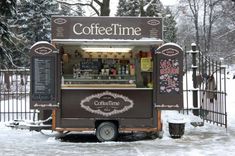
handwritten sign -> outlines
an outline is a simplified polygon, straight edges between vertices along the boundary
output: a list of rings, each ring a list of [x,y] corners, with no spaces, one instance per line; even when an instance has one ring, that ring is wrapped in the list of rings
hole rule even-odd
[[[166,110],[178,110],[183,108],[183,88],[182,84],[183,78],[183,52],[181,47],[173,43],[168,43],[163,45],[156,50],[155,49],[154,62],[154,100],[155,106],[157,109]]]
[[[179,63],[178,59],[164,59],[160,60],[160,76],[159,74],[160,80],[159,86],[160,88],[160,93],[166,93],[179,92]]]

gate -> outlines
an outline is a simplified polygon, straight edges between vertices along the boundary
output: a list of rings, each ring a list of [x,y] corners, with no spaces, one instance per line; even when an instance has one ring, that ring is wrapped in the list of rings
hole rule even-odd
[[[37,112],[34,110],[30,110],[29,102],[29,98],[30,82],[29,83],[30,78],[30,76],[29,78],[30,73],[29,69],[22,68],[20,69],[0,69],[0,122],[3,122],[13,120],[37,120]]]
[[[196,50],[196,45],[192,45],[192,51],[185,52],[185,56],[184,61],[185,61],[185,65],[184,72],[185,70],[184,82],[184,99],[186,111],[192,110],[194,115],[201,117],[205,121],[215,124],[219,126],[227,128],[227,122],[226,99],[226,68],[219,62],[214,60],[209,57],[204,55],[199,51]]]

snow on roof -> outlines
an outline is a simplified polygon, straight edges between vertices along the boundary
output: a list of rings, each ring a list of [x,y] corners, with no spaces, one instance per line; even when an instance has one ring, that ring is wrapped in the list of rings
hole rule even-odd
[[[45,41],[39,41],[35,43],[30,47],[30,49],[35,46],[39,44],[51,44],[49,42]]]
[[[179,48],[183,51],[182,46],[181,48],[178,44],[170,42],[171,43],[166,43],[158,48],[161,48],[163,46],[170,45],[175,46]]]

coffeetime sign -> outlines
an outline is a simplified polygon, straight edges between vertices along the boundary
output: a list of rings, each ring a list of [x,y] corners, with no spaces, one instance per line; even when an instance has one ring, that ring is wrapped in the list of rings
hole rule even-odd
[[[121,39],[128,40],[132,39],[135,40],[139,40],[143,38],[147,38],[162,39],[162,18],[140,17],[72,17],[56,16],[52,16],[52,40],[63,39]]]
[[[118,24],[111,24],[110,26],[106,27],[101,26],[100,23],[93,23],[89,26],[86,26],[81,23],[75,23],[73,27],[73,32],[77,35],[83,35],[81,34],[88,35],[109,35],[107,36],[114,35],[132,35],[137,36],[141,35],[141,28],[139,27],[123,27],[122,25]]]
[[[134,102],[129,97],[119,94],[107,91],[104,92],[95,94],[85,97],[83,100],[82,99],[80,104],[82,108],[91,113],[101,115],[107,117],[114,115],[119,114],[126,112],[134,107]]]

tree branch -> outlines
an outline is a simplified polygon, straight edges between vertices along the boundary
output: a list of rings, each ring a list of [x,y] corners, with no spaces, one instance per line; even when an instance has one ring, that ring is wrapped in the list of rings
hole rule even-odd
[[[90,4],[90,6],[95,12],[98,16],[100,16],[100,12],[97,10],[93,4],[93,0],[92,0]],[[95,2],[99,5],[96,1]],[[101,5],[100,6],[101,8]]]
[[[94,3],[95,2],[100,6],[104,4],[102,3],[98,0],[94,0]],[[93,1],[93,0],[92,0],[92,1]]]
[[[67,8],[68,8],[76,13],[77,13],[78,16],[79,14],[81,13],[72,8],[67,5],[63,4],[60,5],[62,5]]]
[[[188,0],[189,6],[192,13],[194,16],[195,13],[192,6],[191,0]]]
[[[86,6],[90,6],[90,3],[79,3],[81,2],[74,3],[70,3],[62,1],[56,0],[57,2],[61,4],[73,6],[76,5]]]
[[[149,3],[144,6],[143,5],[143,9],[146,13],[149,6],[150,6],[150,4],[151,6],[154,0],[151,0]]]
[[[216,38],[217,39],[219,39],[235,31],[235,29],[231,29],[231,30]]]
[[[75,5],[86,6],[90,6],[95,12],[99,17],[100,12],[99,14],[99,12],[95,7],[94,5],[93,7],[93,0],[90,2],[92,3],[79,3],[81,2],[74,3],[70,3],[57,0],[58,3],[65,5],[74,6]]]

